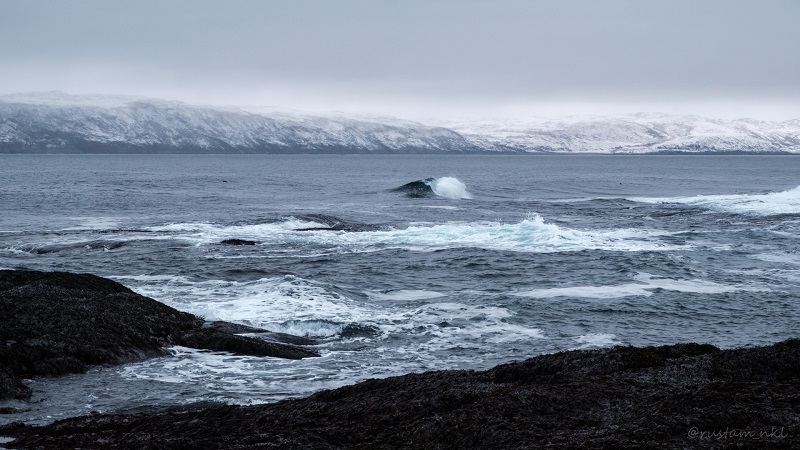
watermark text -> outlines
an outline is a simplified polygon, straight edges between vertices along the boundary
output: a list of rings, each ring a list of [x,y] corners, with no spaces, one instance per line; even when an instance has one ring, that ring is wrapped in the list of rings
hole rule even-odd
[[[783,439],[788,437],[783,427],[772,427],[758,430],[746,429],[734,429],[726,428],[723,430],[701,430],[697,427],[691,427],[687,434],[690,439],[705,440],[715,440],[719,441],[726,440],[740,440],[744,439],[753,440],[762,440]]]

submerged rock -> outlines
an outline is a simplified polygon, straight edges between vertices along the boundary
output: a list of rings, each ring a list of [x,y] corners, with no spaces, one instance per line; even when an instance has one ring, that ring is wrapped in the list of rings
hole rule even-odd
[[[291,345],[277,340],[264,330],[250,329],[249,333],[262,333],[264,338],[237,336],[235,332],[205,327],[203,319],[175,309],[139,294],[113,281],[92,275],[56,272],[16,271],[0,271],[0,398],[28,399],[32,392],[19,381],[25,377],[85,372],[90,366],[118,364],[166,354],[164,346],[178,345],[258,356],[270,356],[294,359],[319,355],[312,350],[298,347],[297,342],[306,345],[314,342],[301,339]]]
[[[0,427],[0,435],[17,438],[5,446],[12,448],[56,449],[66,447],[122,449],[147,448],[204,448],[237,449],[257,448],[366,449],[413,448],[503,449],[512,448],[800,448],[800,340],[790,340],[767,347],[721,350],[709,345],[689,344],[641,348],[630,347],[562,352],[495,367],[486,371],[438,371],[374,380],[318,393],[307,398],[251,407],[196,405],[146,413],[98,415],[68,419],[42,427],[15,425]]]
[[[325,226],[313,227],[307,227],[294,229],[293,231],[337,231],[354,232],[377,231],[383,228],[379,225],[367,224],[345,220],[334,216],[323,214],[306,214],[295,216],[301,220],[307,220],[323,224]]]
[[[245,245],[253,246],[257,244],[257,242],[256,241],[234,238],[230,239],[226,239],[220,242],[221,244],[228,245],[232,245],[236,246]]]

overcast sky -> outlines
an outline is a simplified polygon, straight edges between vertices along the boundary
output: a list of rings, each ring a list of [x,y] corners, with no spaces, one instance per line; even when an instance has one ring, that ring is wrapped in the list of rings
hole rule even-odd
[[[800,118],[800,0],[560,0],[544,1],[398,0],[184,1],[150,0],[80,1],[0,0],[0,93],[58,90],[74,93],[131,94],[218,105],[268,105],[316,112],[337,111],[396,115],[411,118],[446,118],[662,111],[722,117]]]

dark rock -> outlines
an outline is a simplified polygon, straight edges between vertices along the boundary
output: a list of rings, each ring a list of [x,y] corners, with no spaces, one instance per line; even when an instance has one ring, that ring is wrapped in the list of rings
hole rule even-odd
[[[336,225],[338,226],[326,227],[315,227],[301,228],[295,229],[292,231],[349,231],[345,226],[341,225]]]
[[[208,328],[196,330],[186,333],[179,338],[178,344],[194,348],[229,352],[257,356],[267,356],[291,359],[300,359],[308,357],[319,356],[316,352],[300,347],[278,343],[236,335],[213,329]]]
[[[207,333],[202,319],[140,295],[113,281],[88,274],[52,273],[29,271],[0,271],[0,399],[9,398],[26,399],[30,397],[30,389],[20,383],[20,378],[45,375],[51,376],[84,372],[92,365],[118,364],[166,354],[162,347],[178,344],[198,348],[221,350],[247,355],[298,358],[319,355],[310,350],[279,342],[269,342],[251,337],[237,336],[223,330]]]
[[[257,243],[256,241],[240,239],[233,238],[235,239],[226,239],[220,242],[221,244],[230,245],[256,245]]]
[[[222,321],[208,321],[203,323],[202,328],[206,328],[224,332],[234,334],[257,333],[266,332],[268,331],[262,329],[245,325]]]
[[[324,214],[306,214],[295,216],[299,219],[312,221],[324,224],[326,226],[318,227],[311,227],[294,229],[294,231],[339,231],[354,232],[377,231],[383,228],[377,225],[360,223],[346,220],[337,217]]]
[[[129,233],[152,233],[153,231],[152,230],[142,229],[110,229],[106,230],[99,230],[98,233],[103,234],[108,234]]]
[[[21,383],[19,376],[9,367],[5,365],[13,359],[4,349],[0,348],[0,399],[29,399],[32,393],[31,389]]]
[[[221,321],[212,321],[203,323],[203,328],[208,328],[232,334],[249,334],[255,338],[271,342],[303,346],[306,345],[315,345],[319,343],[317,340],[305,337],[293,335],[285,333],[275,332],[271,332],[266,330],[244,325]]]
[[[307,398],[251,407],[206,405],[135,414],[117,414],[72,418],[41,427],[14,425],[0,427],[0,435],[18,439],[5,445],[11,448],[206,448],[229,449],[269,448],[352,449],[431,448],[435,449],[580,448],[702,448],[785,449],[800,448],[800,340],[789,340],[769,347],[723,350],[708,345],[688,344],[645,348],[623,347],[554,353],[484,371],[438,371],[369,381],[319,393]]]

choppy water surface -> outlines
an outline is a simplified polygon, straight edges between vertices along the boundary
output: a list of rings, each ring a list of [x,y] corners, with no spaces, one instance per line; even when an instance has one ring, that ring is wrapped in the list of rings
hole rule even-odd
[[[40,423],[77,414],[199,401],[252,404],[300,396],[366,379],[434,369],[479,369],[548,352],[622,344],[651,345],[693,341],[730,347],[772,343],[797,335],[800,264],[800,158],[784,156],[169,156],[3,156],[0,168],[0,267],[87,272],[115,279],[142,294],[209,319],[218,319],[319,338],[322,357],[299,361],[235,356],[175,347],[172,356],[55,379],[30,380],[35,393],[32,403],[0,403],[25,409],[24,413],[0,416],[0,423],[16,420]],[[257,246],[232,246],[219,244],[227,238],[254,240]]]

